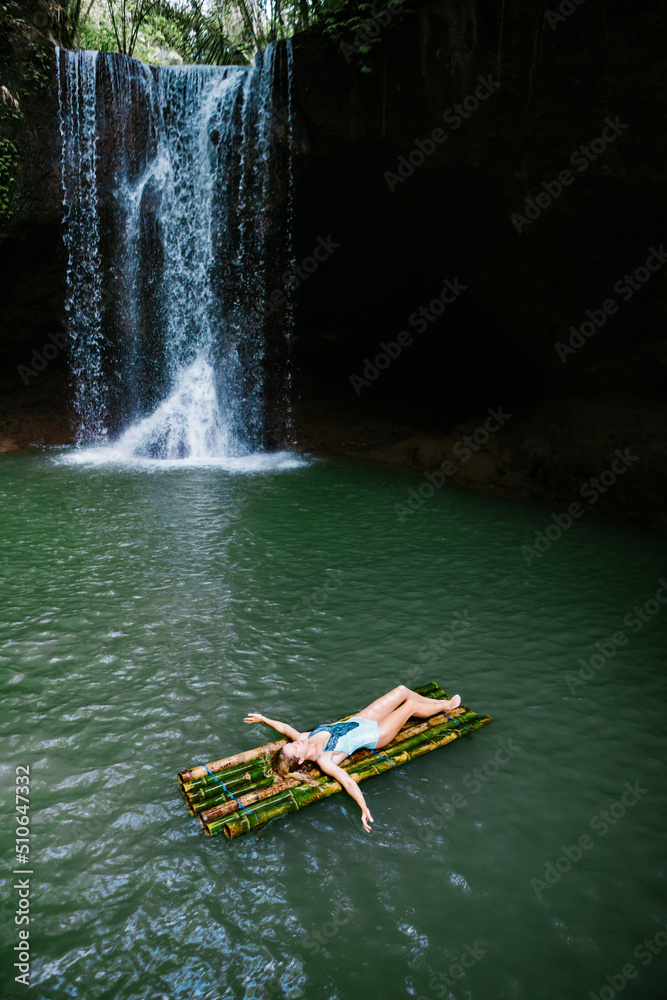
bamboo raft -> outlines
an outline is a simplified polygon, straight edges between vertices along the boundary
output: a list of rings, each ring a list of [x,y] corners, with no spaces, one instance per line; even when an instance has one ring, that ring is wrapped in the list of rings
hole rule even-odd
[[[197,817],[207,835],[212,836],[221,832],[231,839],[263,825],[271,820],[321,800],[342,790],[342,786],[311,763],[305,762],[301,769],[308,771],[317,782],[316,786],[308,785],[291,776],[277,781],[271,768],[271,758],[288,740],[282,738],[268,744],[181,772],[177,777],[190,813]],[[373,750],[362,748],[345,758],[341,765],[358,783],[447,744],[491,722],[491,717],[478,715],[462,706],[445,713],[439,713],[427,719],[409,718],[393,741],[381,749],[382,757]],[[443,699],[448,697],[435,681],[415,689],[419,694],[436,699]]]

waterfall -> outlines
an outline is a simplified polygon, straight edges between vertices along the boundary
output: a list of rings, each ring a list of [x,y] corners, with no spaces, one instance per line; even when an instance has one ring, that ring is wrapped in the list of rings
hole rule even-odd
[[[112,443],[115,455],[168,460],[237,457],[274,447],[290,436],[290,354],[293,305],[279,278],[293,264],[293,76],[291,42],[279,42],[258,53],[253,67],[150,66],[120,54],[58,49],[58,102],[62,150],[63,232],[67,258],[65,319],[68,331],[78,445]]]
[[[77,166],[66,174],[63,169],[63,232],[67,258],[65,311],[70,340],[70,361],[74,382],[74,404],[79,420],[78,436],[102,437],[105,432],[106,404],[102,375],[102,277],[97,200],[97,168],[96,77],[97,52],[81,51],[76,58],[66,60],[66,87],[71,100],[67,115],[63,113],[64,101],[62,76],[58,77],[58,90],[62,162]]]

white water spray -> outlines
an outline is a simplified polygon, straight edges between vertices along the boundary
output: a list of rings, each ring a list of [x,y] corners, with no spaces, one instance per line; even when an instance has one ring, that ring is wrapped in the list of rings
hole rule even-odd
[[[274,273],[289,267],[292,257],[293,170],[291,160],[292,129],[280,137],[282,117],[274,112],[277,71],[276,44],[259,54],[255,67],[154,67],[118,54],[59,50],[59,102],[64,200],[64,235],[68,256],[66,309],[79,446],[101,446],[111,458],[196,461],[233,458],[263,450],[266,422],[266,333],[262,320]],[[292,118],[292,58],[290,42],[283,48],[287,84],[282,106]],[[283,344],[288,356],[293,310],[289,302],[282,318]],[[284,364],[282,400],[289,428],[289,365]]]

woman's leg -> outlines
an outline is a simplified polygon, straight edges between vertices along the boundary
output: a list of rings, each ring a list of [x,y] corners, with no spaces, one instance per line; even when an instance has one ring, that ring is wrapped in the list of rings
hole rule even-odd
[[[356,714],[362,717],[373,719],[378,722],[387,717],[407,699],[415,706],[428,710],[419,717],[428,717],[440,711],[453,709],[459,706],[461,702],[460,696],[456,695],[451,700],[436,700],[422,696],[403,685],[400,685],[378,699]],[[419,714],[416,710],[408,714]]]
[[[410,717],[427,718],[446,710],[449,703],[442,700],[427,699],[425,698],[418,702],[409,697],[406,701],[385,717],[378,721],[379,733],[377,748],[381,748],[393,740],[401,728]]]
[[[362,717],[372,719],[378,721],[385,717],[395,710],[408,697],[409,689],[403,685],[400,685],[374,701],[361,711],[356,714]]]

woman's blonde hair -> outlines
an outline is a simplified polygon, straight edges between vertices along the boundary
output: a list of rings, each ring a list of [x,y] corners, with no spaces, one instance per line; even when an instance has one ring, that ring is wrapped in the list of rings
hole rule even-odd
[[[292,760],[283,754],[283,748],[281,748],[270,757],[270,765],[274,775],[274,782],[282,781],[289,777],[297,777],[300,781],[316,786],[317,782],[311,775],[300,769],[296,760]]]

